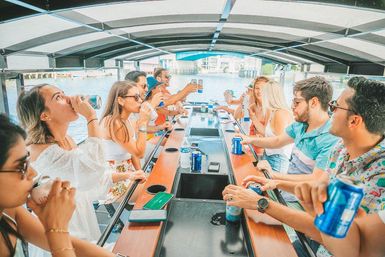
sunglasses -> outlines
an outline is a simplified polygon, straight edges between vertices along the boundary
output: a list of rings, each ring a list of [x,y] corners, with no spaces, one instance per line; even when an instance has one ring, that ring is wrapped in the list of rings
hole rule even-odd
[[[139,94],[134,94],[136,95],[127,95],[123,96],[123,98],[127,98],[130,97],[134,98],[136,102],[140,102],[138,101],[143,99],[141,97]]]
[[[30,153],[28,152],[26,157],[24,161],[22,162],[21,167],[20,167],[17,169],[10,169],[0,170],[0,172],[9,173],[20,173],[22,175],[22,179],[24,179],[25,178],[28,171],[28,169],[30,161]]]
[[[350,109],[345,108],[338,106],[337,102],[336,100],[332,100],[334,101],[330,101],[328,104],[330,113],[331,112],[335,112],[336,109],[340,109],[353,112],[354,114],[358,114],[356,112]]]

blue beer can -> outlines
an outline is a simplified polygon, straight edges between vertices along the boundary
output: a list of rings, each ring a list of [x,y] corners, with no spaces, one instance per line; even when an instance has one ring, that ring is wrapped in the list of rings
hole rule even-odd
[[[100,109],[102,105],[102,101],[100,96],[96,95],[89,95],[88,97],[88,101],[91,106],[95,109]]]
[[[160,107],[164,106],[164,102],[162,101],[161,101],[158,106],[159,107]]]
[[[254,191],[255,192],[260,195],[263,195],[263,191],[261,189],[261,185],[258,183],[251,183],[247,188]]]
[[[241,143],[242,139],[241,137],[233,137],[232,142],[232,153],[237,155],[241,155],[243,153],[242,151],[242,147]]]
[[[345,175],[337,175],[337,177],[328,187],[328,199],[324,204],[324,213],[317,216],[314,222],[315,226],[323,233],[336,238],[344,238],[357,212],[364,194],[363,188],[359,184],[359,182],[354,180],[350,177]]]
[[[202,166],[202,153],[199,151],[195,150],[194,152],[193,150],[191,157],[192,155],[191,161],[192,159],[192,163],[191,167],[192,171],[197,172],[201,172]]]
[[[241,215],[241,210],[243,209],[239,208],[240,207],[226,205],[226,220],[230,222],[237,223],[240,221]]]

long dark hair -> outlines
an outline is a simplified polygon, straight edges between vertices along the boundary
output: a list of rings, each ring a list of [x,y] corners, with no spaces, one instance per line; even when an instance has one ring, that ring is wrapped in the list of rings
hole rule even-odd
[[[0,114],[0,140],[1,144],[0,151],[0,169],[2,168],[9,156],[9,150],[15,145],[17,141],[20,137],[26,140],[26,134],[24,130],[16,124],[12,123],[8,117],[3,114]],[[6,245],[10,253],[10,256],[13,256],[15,253],[15,249],[12,245],[10,238],[11,234],[15,236],[20,239],[23,237],[10,225],[10,221],[7,217],[3,215],[0,219],[0,233],[4,239]]]
[[[124,134],[124,142],[129,142],[129,132],[124,122],[121,118],[120,115],[122,111],[122,106],[118,102],[118,97],[124,97],[128,92],[131,88],[135,88],[136,86],[134,82],[128,81],[116,81],[112,86],[109,93],[104,111],[101,120],[107,117],[110,117],[106,121],[106,125],[111,135],[123,128]],[[115,128],[114,124],[116,121],[119,123],[119,127]]]

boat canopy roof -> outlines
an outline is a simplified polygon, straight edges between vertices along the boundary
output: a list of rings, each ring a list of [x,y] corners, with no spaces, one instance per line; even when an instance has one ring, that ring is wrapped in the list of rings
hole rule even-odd
[[[350,73],[363,74],[368,70],[383,75],[385,63],[385,1],[268,1],[246,0],[193,0],[134,1],[68,0],[64,1],[18,0],[7,0],[0,3],[0,49],[2,53],[0,68],[12,69],[13,64],[26,57],[42,61],[49,67],[94,67],[103,66],[103,61],[111,59],[138,61],[160,55],[190,51],[204,51],[229,52],[269,59],[284,64],[306,64],[317,63],[326,66],[325,71],[349,70]]]

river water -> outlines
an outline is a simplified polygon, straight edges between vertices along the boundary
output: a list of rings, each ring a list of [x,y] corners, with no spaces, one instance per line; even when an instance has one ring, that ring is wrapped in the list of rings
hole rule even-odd
[[[188,96],[187,101],[207,101],[211,99],[218,101],[220,103],[224,103],[223,92],[227,89],[233,90],[237,97],[241,95],[245,90],[247,85],[251,82],[251,78],[241,78],[234,74],[200,74],[196,75],[173,75],[170,82],[169,90],[174,93],[183,88],[192,79],[203,79],[204,89],[203,93],[193,93]],[[105,77],[67,78],[53,79],[43,79],[25,80],[25,85],[36,85],[42,83],[46,83],[55,85],[61,88],[68,95],[74,95],[79,94],[83,95],[94,94],[101,96],[103,104],[101,109],[96,111],[99,116],[103,110],[109,90],[112,85],[116,80],[116,76],[107,76]],[[86,122],[82,117],[70,125],[69,134],[78,142],[87,137],[87,129]],[[13,83],[8,83],[7,90],[9,107],[11,116],[16,119],[16,106],[17,96],[16,87]],[[286,78],[284,88],[286,98],[289,104],[292,97],[292,91],[294,78]],[[333,83],[334,91],[334,98],[338,96],[344,87],[340,82]]]

